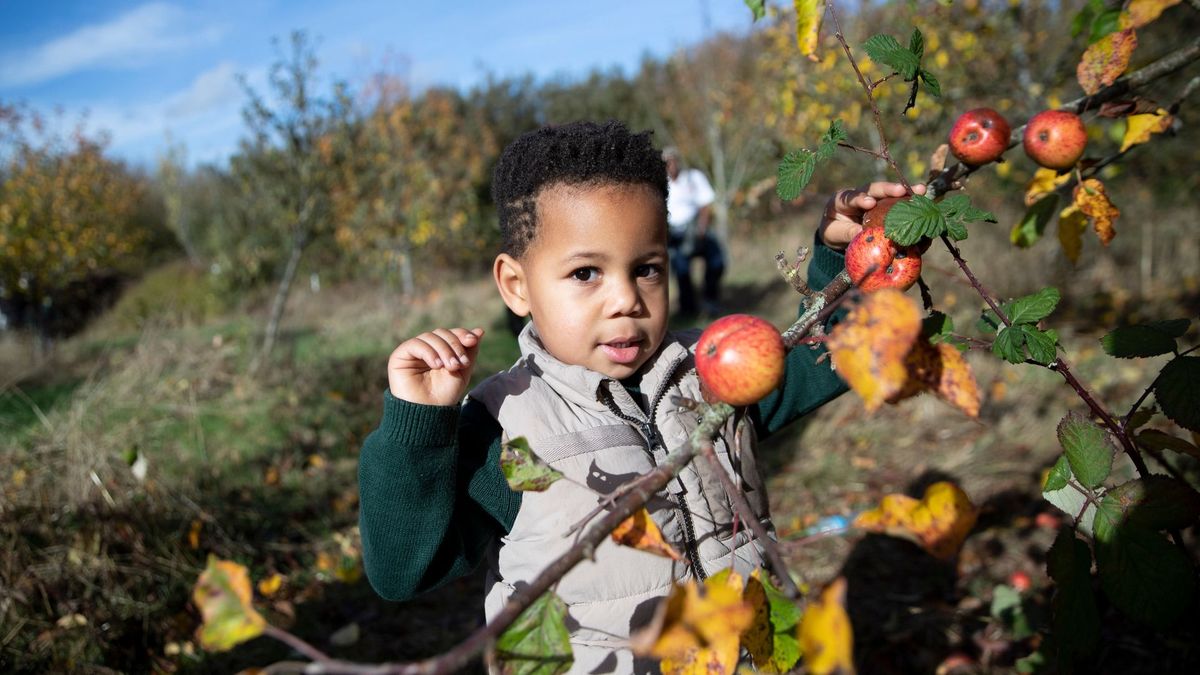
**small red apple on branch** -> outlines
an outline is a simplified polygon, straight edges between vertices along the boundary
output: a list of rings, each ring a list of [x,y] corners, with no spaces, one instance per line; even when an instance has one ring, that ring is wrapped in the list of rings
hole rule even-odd
[[[1023,148],[1027,155],[1040,166],[1062,172],[1073,167],[1083,155],[1088,141],[1086,128],[1077,114],[1060,110],[1047,110],[1037,114],[1027,122],[1023,137]]]
[[[863,229],[851,242],[846,250],[846,268],[852,282],[863,292],[871,292],[885,288],[896,288],[903,291],[915,284],[921,273],[921,255],[929,245],[928,241],[901,248],[885,235],[884,223],[886,215],[895,204],[908,197],[879,199],[876,206],[863,215]]]
[[[753,404],[778,387],[784,375],[786,351],[779,331],[770,323],[760,318],[745,314],[734,314],[720,318],[708,326],[701,335],[696,347],[696,368],[702,384],[713,397],[735,407]]]
[[[949,143],[952,154],[963,163],[974,166],[980,166],[1000,159],[1008,147],[1011,131],[1010,126],[1003,116],[991,108],[977,108],[962,114],[955,122],[949,136]]]

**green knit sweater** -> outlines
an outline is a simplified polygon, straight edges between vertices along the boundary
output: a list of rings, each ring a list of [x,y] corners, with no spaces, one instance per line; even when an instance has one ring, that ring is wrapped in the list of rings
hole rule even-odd
[[[374,589],[384,598],[400,601],[471,572],[483,558],[490,544],[508,532],[521,504],[521,495],[508,487],[499,465],[501,427],[481,404],[470,399],[458,406],[430,406],[401,401],[385,391],[383,420],[364,442],[359,465],[360,523],[365,571]],[[847,388],[826,364],[815,363],[824,350],[796,349],[790,350],[783,385],[748,411],[760,438],[765,438],[843,392]],[[808,274],[811,287],[823,288],[845,266],[842,255],[818,244]],[[638,401],[637,381],[624,381]]]

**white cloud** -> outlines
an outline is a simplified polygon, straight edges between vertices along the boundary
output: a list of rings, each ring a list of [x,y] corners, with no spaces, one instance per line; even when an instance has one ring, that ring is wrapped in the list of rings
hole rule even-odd
[[[102,67],[127,67],[146,62],[146,57],[199,44],[211,43],[220,37],[221,31],[217,26],[194,26],[194,18],[178,7],[160,3],[144,4],[108,22],[84,26],[25,52],[5,54],[0,65],[0,85],[11,86],[31,84],[49,80],[79,71]]]
[[[237,80],[237,70],[233,62],[222,62],[215,67],[199,75],[188,88],[168,98],[163,109],[167,115],[174,117],[187,117],[201,113],[211,108],[228,104],[231,100],[240,100],[241,90]]]

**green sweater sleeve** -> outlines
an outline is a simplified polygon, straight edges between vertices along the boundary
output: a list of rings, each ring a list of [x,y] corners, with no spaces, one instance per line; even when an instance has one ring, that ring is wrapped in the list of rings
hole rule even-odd
[[[846,385],[834,372],[827,356],[820,364],[816,360],[826,353],[824,346],[812,348],[802,346],[789,351],[783,383],[779,388],[750,409],[750,414],[760,438],[766,438],[796,419],[814,410],[847,390]],[[814,255],[808,269],[808,282],[811,288],[821,290],[844,268],[844,255],[817,241],[814,250]]]
[[[388,600],[403,600],[471,572],[486,554],[489,545],[510,528],[520,505],[520,494],[509,489],[499,468],[501,428],[481,405],[471,400],[460,406],[427,406],[402,401],[385,392],[383,420],[364,442],[359,462],[360,524],[365,572],[374,590]]]

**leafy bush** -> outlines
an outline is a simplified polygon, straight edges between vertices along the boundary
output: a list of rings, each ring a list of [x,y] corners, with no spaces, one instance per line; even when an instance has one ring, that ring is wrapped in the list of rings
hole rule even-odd
[[[215,317],[227,309],[229,299],[215,283],[211,274],[182,260],[169,263],[150,272],[126,291],[103,321],[103,326],[111,331],[121,333],[139,331],[149,325],[177,327],[202,323]]]

